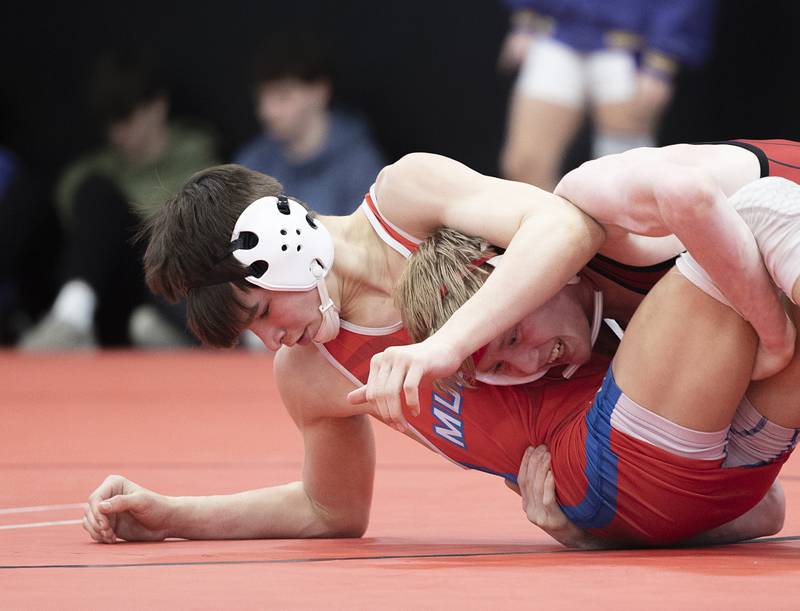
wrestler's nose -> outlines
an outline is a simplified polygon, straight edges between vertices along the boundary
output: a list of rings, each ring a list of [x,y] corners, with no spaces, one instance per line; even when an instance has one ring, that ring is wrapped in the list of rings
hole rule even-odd
[[[538,371],[539,363],[538,352],[535,349],[531,350],[517,350],[506,358],[506,372],[508,375],[521,377],[526,376]]]

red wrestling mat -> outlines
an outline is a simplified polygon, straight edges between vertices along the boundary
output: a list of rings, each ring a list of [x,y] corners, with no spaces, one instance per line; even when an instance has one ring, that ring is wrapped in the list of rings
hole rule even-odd
[[[615,608],[798,609],[800,593],[800,461],[791,459],[782,476],[788,503],[787,525],[781,535],[753,543],[709,549],[586,553],[564,550],[527,522],[517,498],[495,477],[461,470],[385,426],[376,423],[378,466],[372,521],[366,538],[359,540],[174,542],[107,546],[93,543],[76,522],[83,513],[79,506],[108,473],[120,473],[145,486],[171,495],[224,493],[292,481],[300,476],[301,438],[281,406],[273,384],[270,357],[238,353],[187,352],[172,354],[115,353],[69,356],[23,356],[0,352],[0,609],[169,608],[192,609],[289,608],[396,609],[421,608]]]

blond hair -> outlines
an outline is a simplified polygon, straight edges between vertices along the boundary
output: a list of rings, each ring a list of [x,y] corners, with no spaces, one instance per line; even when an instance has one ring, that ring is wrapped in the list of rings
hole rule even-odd
[[[432,335],[482,286],[492,269],[485,261],[497,254],[496,248],[482,238],[470,237],[448,228],[440,228],[422,243],[410,257],[396,289],[395,301],[407,331],[414,342],[422,341]],[[464,361],[457,375],[442,382],[447,386],[458,384],[470,386],[474,383],[476,364],[471,356]]]

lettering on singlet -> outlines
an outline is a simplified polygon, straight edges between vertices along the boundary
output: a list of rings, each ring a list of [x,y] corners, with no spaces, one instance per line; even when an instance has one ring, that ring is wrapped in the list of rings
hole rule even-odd
[[[461,414],[462,406],[462,394],[463,386],[458,385],[456,389],[443,394],[435,390],[432,392],[431,411],[434,418],[433,432],[439,437],[462,449],[466,449],[463,421]]]

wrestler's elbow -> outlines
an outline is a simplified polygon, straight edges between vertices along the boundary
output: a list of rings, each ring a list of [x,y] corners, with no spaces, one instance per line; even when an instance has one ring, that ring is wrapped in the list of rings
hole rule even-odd
[[[366,532],[369,522],[367,515],[362,519],[354,519],[353,517],[336,522],[327,524],[323,538],[361,538]]]
[[[314,537],[323,538],[360,538],[366,533],[369,523],[370,510],[368,506],[360,507],[352,505],[339,511],[333,511],[329,508],[323,508],[317,504],[315,508],[317,519]]]
[[[605,227],[593,217],[581,209],[572,205],[564,207],[557,227],[553,228],[555,236],[559,230],[564,232],[564,243],[571,244],[578,248],[582,245],[591,256],[600,248],[605,241],[607,236]]]

